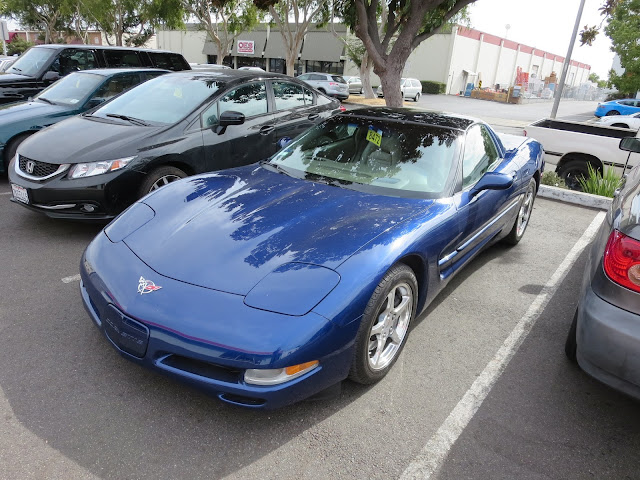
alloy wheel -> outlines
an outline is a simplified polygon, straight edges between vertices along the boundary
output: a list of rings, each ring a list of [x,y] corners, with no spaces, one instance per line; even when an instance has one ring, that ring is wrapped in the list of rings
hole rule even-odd
[[[176,175],[164,175],[156,180],[151,186],[149,190],[149,192],[155,191],[156,190],[174,181],[176,181],[181,179],[182,178]]]
[[[520,208],[517,221],[517,236],[519,237],[523,235],[525,231],[529,221],[532,209],[534,197],[534,186],[532,183],[525,194],[525,198]]]
[[[369,367],[373,370],[381,370],[387,367],[394,359],[398,352],[407,333],[411,317],[413,305],[413,295],[411,287],[406,283],[400,283],[391,289],[386,300],[377,315],[377,321],[373,324],[369,333],[368,356]]]

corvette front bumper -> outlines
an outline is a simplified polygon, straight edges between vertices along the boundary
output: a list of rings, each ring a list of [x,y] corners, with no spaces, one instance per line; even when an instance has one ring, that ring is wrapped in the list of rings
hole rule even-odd
[[[288,316],[253,308],[244,304],[244,297],[192,285],[162,276],[140,261],[123,242],[113,243],[102,232],[89,246],[83,255],[80,267],[82,300],[88,313],[110,342],[125,358],[173,377],[204,390],[226,402],[254,408],[278,408],[307,398],[346,378],[349,371],[357,321],[343,328],[313,312],[300,316]],[[244,380],[244,370],[257,368],[272,369],[295,365],[318,359],[319,366],[299,377],[281,384],[265,386],[248,384]],[[152,281],[161,288],[141,294],[138,289],[141,278]]]

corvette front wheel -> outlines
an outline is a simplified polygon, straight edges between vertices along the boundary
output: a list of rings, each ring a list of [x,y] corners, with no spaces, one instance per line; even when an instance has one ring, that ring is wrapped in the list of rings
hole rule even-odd
[[[373,294],[366,307],[356,339],[355,349],[349,379],[362,384],[369,384],[377,382],[385,376],[394,364],[403,348],[407,337],[410,324],[416,313],[417,299],[417,280],[412,270],[404,264],[397,264],[387,272]]]

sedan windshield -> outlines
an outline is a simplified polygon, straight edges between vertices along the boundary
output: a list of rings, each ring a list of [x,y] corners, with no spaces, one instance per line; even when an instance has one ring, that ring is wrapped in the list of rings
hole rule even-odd
[[[19,57],[7,71],[7,73],[14,73],[27,76],[34,77],[48,64],[57,51],[53,49],[39,47],[41,48],[31,48]]]
[[[455,173],[456,160],[458,156],[460,131],[433,126],[403,123],[392,121],[366,118],[334,117],[311,129],[272,158],[269,163],[284,172],[301,178],[383,194],[429,198],[439,198],[445,195]]]
[[[210,75],[200,75],[196,74],[189,75],[179,74],[161,76],[146,82],[122,94],[94,112],[92,116],[107,117],[128,117],[152,124],[173,124],[181,120],[208,99],[224,85]]]
[[[61,105],[72,106],[82,102],[105,80],[104,76],[89,73],[75,72],[63,78],[38,94],[35,98]]]

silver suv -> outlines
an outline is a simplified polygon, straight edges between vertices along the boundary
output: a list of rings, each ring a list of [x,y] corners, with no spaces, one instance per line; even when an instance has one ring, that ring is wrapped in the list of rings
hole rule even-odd
[[[401,91],[403,95],[403,99],[409,98],[414,100],[416,102],[418,101],[421,95],[422,89],[422,85],[420,81],[416,79],[410,78],[401,78]],[[376,93],[378,97],[384,97],[382,86],[379,86]]]
[[[303,74],[297,77],[300,80],[315,88],[321,92],[337,98],[341,100],[346,100],[349,96],[349,86],[342,76],[338,75],[323,73],[312,72]]]

